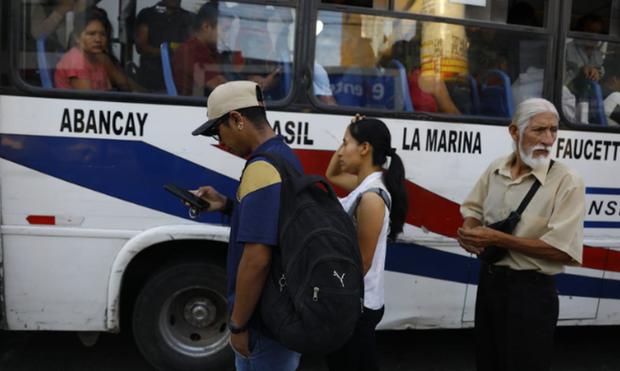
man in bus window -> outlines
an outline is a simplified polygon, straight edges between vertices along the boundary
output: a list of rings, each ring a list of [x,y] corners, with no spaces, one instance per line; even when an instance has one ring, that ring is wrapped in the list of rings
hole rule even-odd
[[[218,25],[218,5],[214,3],[206,3],[200,9],[194,21],[194,36],[187,40],[176,50],[173,61],[173,73],[177,91],[182,95],[191,95],[202,96],[207,95],[217,86],[227,81],[219,67],[219,54],[217,49],[218,35],[217,29]]]
[[[582,262],[583,239],[583,224],[585,209],[584,182],[578,174],[563,164],[551,160],[550,151],[556,139],[559,117],[556,108],[549,102],[540,98],[532,98],[521,102],[508,129],[513,141],[513,153],[494,161],[481,176],[461,207],[464,222],[458,233],[459,244],[466,250],[484,259],[486,252],[495,251],[499,253],[493,263],[488,257],[481,261],[475,313],[476,359],[478,371],[523,370],[533,371],[550,369],[554,335],[559,307],[554,275],[563,272],[566,265],[578,265]],[[512,211],[516,210],[535,182],[539,187],[511,233],[496,231],[496,223],[506,220]]]
[[[565,83],[577,98],[583,97],[587,98],[589,90],[589,81],[593,81],[597,82],[602,78],[605,71],[603,67],[604,55],[598,45],[598,41],[594,40],[586,40],[576,39],[566,45],[566,60]],[[602,17],[594,14],[588,14],[578,20],[575,30],[583,32],[599,34],[603,33],[604,23]]]
[[[236,354],[236,368],[240,371],[295,371],[299,363],[300,354],[288,349],[268,336],[261,328],[259,311],[257,305],[269,270],[271,259],[271,249],[277,246],[281,179],[277,169],[265,158],[258,157],[246,163],[235,198],[228,198],[209,186],[200,187],[195,193],[210,203],[209,211],[220,211],[232,217],[227,263],[230,342]],[[301,172],[302,167],[298,159],[281,137],[276,135],[267,121],[261,89],[257,83],[248,81],[234,81],[216,87],[209,97],[207,104],[208,121],[195,130],[192,135],[217,136],[221,144],[234,154],[243,158],[258,153],[269,152],[282,156]]]
[[[165,91],[161,64],[160,45],[165,41],[169,42],[172,49],[187,39],[190,35],[194,14],[181,8],[179,0],[162,0],[155,5],[141,10],[136,19],[135,41],[137,50],[140,55],[139,82],[145,87],[153,91]]]
[[[607,124],[611,126],[616,126],[620,125],[620,58],[613,56],[608,56],[605,60],[604,66],[606,72],[605,76],[601,79],[601,83],[603,103],[603,107],[607,120]]]
[[[331,88],[328,74],[324,67],[315,61],[314,63],[313,76],[313,92],[317,99],[323,103],[329,105],[338,105],[333,95]]]

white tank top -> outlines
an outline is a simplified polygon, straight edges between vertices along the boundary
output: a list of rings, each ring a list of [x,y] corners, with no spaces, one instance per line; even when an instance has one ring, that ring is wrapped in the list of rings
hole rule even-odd
[[[377,310],[384,306],[384,273],[387,239],[389,228],[389,209],[385,204],[385,211],[381,230],[370,268],[364,277],[364,306],[370,309]],[[339,199],[344,209],[348,211],[354,206],[358,197],[366,191],[373,188],[382,188],[389,197],[389,193],[382,180],[382,172],[374,172],[365,178],[360,185],[356,188],[347,196]]]

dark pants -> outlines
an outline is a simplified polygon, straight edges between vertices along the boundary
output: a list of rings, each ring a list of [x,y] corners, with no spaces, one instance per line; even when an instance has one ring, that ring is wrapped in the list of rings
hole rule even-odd
[[[328,367],[330,371],[370,371],[379,370],[376,347],[375,328],[382,318],[384,313],[384,308],[377,310],[372,310],[364,307],[364,311],[357,323],[356,327],[352,336],[349,340],[343,347],[327,356]]]
[[[554,333],[558,317],[558,298],[553,277],[533,271],[517,271],[504,267],[489,265],[482,263],[480,272],[476,303],[475,318],[476,353],[477,371],[549,371],[551,363]]]

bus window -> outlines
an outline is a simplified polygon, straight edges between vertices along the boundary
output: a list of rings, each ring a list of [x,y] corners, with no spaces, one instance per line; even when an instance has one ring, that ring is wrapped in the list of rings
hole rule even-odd
[[[568,120],[575,123],[613,127],[617,127],[620,120],[620,69],[620,43],[613,42],[618,39],[609,36],[616,34],[618,14],[618,5],[608,1],[590,3],[574,2],[571,14],[570,37],[566,41],[563,76],[562,99],[563,113]]]
[[[590,1],[586,2],[582,1],[573,1],[571,10],[570,29],[571,31],[584,32],[598,34],[609,34],[609,28],[611,19],[610,16],[612,13],[612,1],[608,0],[603,1]],[[590,22],[593,17],[597,18],[595,22]]]
[[[528,1],[514,0],[510,1],[496,0],[483,1],[475,0],[395,0],[395,10],[400,11],[454,18],[462,18],[504,23],[524,25],[538,27],[542,28],[548,1],[544,0],[532,0]]]
[[[417,21],[413,19],[366,15],[326,10],[320,10],[318,17],[315,62],[326,74],[320,74],[315,66],[314,90],[318,97],[317,85],[325,86],[327,74],[330,91],[321,94],[331,94],[339,106],[374,108],[405,112],[432,112],[457,115],[475,115],[510,118],[516,105],[526,97],[541,97],[548,44],[543,34],[432,22]]]
[[[453,18],[479,20],[537,27],[542,27],[548,2],[547,0],[430,0],[396,0],[392,1],[382,0],[322,0],[323,3],[372,8],[379,9],[388,9],[391,2],[393,5],[391,10],[402,12],[407,12]]]
[[[378,9],[388,9],[389,5],[389,0],[322,0],[322,3],[331,4],[337,4],[341,5],[362,7]]]
[[[33,1],[23,0],[21,8],[22,30],[18,67],[20,75],[25,82],[34,86],[80,90],[129,91],[166,95],[207,96],[213,88],[226,81],[245,79],[256,81],[263,87],[267,99],[273,101],[281,100],[288,96],[292,87],[295,11],[290,7],[231,2],[178,1],[129,3],[118,0],[106,0],[87,3],[62,0]]]

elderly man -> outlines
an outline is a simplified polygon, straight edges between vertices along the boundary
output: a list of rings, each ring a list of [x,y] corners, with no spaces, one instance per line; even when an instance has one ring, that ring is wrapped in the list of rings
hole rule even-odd
[[[564,271],[564,265],[580,264],[582,259],[583,221],[585,209],[584,182],[578,174],[564,165],[550,160],[550,151],[557,137],[559,115],[554,106],[543,98],[527,99],[519,105],[509,129],[513,141],[514,152],[493,162],[482,175],[461,207],[464,223],[458,231],[459,244],[466,250],[488,260],[482,259],[476,302],[475,323],[477,370],[482,371],[512,370],[517,371],[549,370],[553,345],[553,337],[558,315],[558,298],[553,276]],[[532,197],[511,234],[488,227],[505,219],[519,207],[528,193],[534,193]],[[491,260],[485,250],[504,253]],[[536,182],[539,188],[529,192]]]

